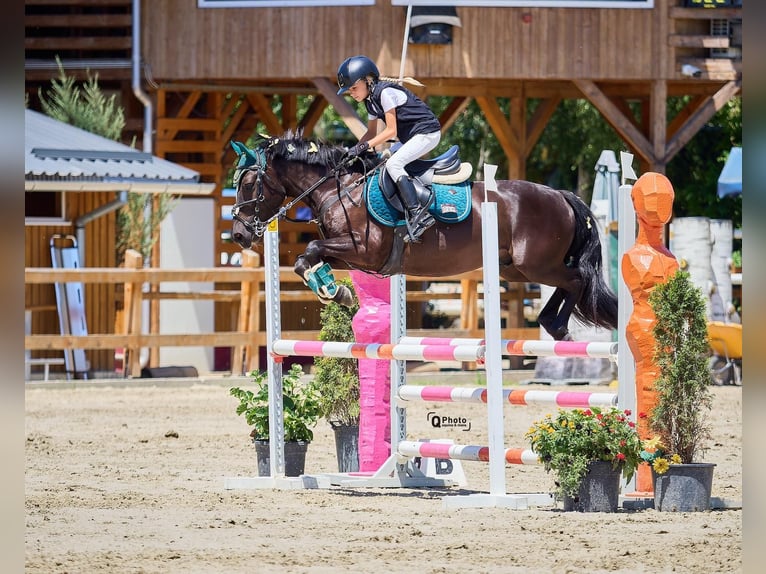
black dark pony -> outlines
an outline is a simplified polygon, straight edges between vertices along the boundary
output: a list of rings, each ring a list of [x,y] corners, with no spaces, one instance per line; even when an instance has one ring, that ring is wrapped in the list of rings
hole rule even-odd
[[[425,231],[421,243],[411,244],[395,240],[394,230],[369,215],[364,198],[364,181],[382,161],[373,152],[349,164],[344,163],[344,148],[305,140],[289,132],[284,138],[265,138],[252,150],[236,142],[232,144],[240,157],[235,176],[237,200],[234,210],[233,239],[245,249],[261,237],[268,223],[285,215],[284,202],[299,200],[309,207],[318,225],[322,239],[309,242],[305,252],[296,259],[295,272],[326,302],[352,303],[346,286],[335,284],[330,267],[356,269],[383,275],[402,273],[413,276],[446,277],[481,268],[482,243],[481,206],[485,194],[484,183],[472,182],[472,209],[467,218],[458,223],[438,223]],[[556,289],[538,316],[539,323],[557,340],[569,340],[568,321],[573,313],[583,324],[617,328],[617,298],[603,279],[600,240],[594,216],[588,207],[573,193],[522,180],[497,181],[498,192],[488,191],[488,201],[497,203],[500,277],[511,282],[532,282],[552,286]]]

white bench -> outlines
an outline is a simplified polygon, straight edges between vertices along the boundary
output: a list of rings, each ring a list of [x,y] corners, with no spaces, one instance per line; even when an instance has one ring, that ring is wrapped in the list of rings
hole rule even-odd
[[[42,365],[44,369],[44,380],[47,381],[49,380],[50,365],[65,365],[65,358],[25,358],[25,364],[31,366],[38,366]]]

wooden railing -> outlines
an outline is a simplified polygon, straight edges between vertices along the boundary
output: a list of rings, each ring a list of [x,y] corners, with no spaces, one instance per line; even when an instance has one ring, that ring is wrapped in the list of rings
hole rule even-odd
[[[74,335],[31,334],[25,336],[25,350],[110,349],[124,348],[125,376],[140,376],[140,349],[145,347],[190,346],[233,347],[232,373],[242,374],[259,368],[259,347],[266,346],[266,333],[261,328],[261,305],[265,300],[265,273],[258,254],[250,250],[243,251],[242,266],[188,269],[143,268],[140,254],[129,249],[124,268],[89,268],[69,269],[25,268],[25,284],[46,284],[68,282],[122,284],[124,297],[124,321],[119,333]],[[240,302],[236,330],[209,333],[167,334],[142,332],[142,304],[145,299],[180,299]],[[433,293],[420,290],[407,290],[407,301],[424,301],[442,299],[461,299],[460,329],[438,330],[441,335],[447,332],[452,336],[482,336],[483,331],[479,330],[479,302],[481,298],[478,288],[483,274],[480,270],[449,278],[407,277],[413,281],[460,282],[460,290],[448,293]],[[157,286],[164,282],[195,282],[240,283],[240,290],[173,292],[156,290],[144,291],[144,283]],[[315,301],[315,295],[304,286],[291,267],[283,267],[281,271],[281,301]],[[505,328],[502,335],[507,338],[537,338],[538,329]],[[282,331],[282,337],[288,339],[317,340],[317,330]],[[516,300],[521,307],[522,291],[507,290],[500,298],[506,301]],[[434,334],[435,330],[416,330],[409,333],[419,335]],[[336,278],[348,277],[348,271],[335,270]],[[509,316],[508,324],[515,321]],[[517,287],[523,291],[524,284]]]

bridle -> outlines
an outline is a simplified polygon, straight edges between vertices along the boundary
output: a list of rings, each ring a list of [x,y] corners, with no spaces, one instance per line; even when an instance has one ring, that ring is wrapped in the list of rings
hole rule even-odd
[[[275,220],[287,218],[287,213],[294,205],[302,200],[332,177],[337,179],[338,173],[358,158],[350,158],[333,167],[321,178],[285,205],[280,207],[275,214],[265,220],[260,219],[259,214],[261,207],[266,200],[264,193],[264,179],[274,180],[267,175],[266,151],[260,148],[253,150],[255,154],[253,164],[240,166],[236,168],[233,180],[236,190],[236,197],[240,198],[240,189],[243,174],[250,171],[256,172],[255,191],[251,199],[236,202],[231,211],[232,218],[242,224],[248,232],[257,238],[262,238],[269,225]],[[254,214],[250,221],[240,214],[241,208],[253,204]],[[270,185],[271,189],[281,195],[280,204],[287,196],[287,192],[283,185],[274,186]]]
[[[244,173],[252,171],[256,173],[255,191],[251,199],[236,202],[231,211],[232,218],[242,224],[248,232],[259,238],[263,236],[269,224],[274,220],[284,215],[289,207],[280,209],[271,217],[265,221],[261,220],[259,214],[262,205],[266,199],[264,192],[264,179],[268,177],[266,173],[266,155],[265,150],[258,148],[254,150],[254,164],[240,166],[236,168],[233,180],[236,190],[237,200],[241,195],[241,189],[242,177]],[[254,214],[250,222],[240,214],[242,208],[253,204]],[[281,203],[286,196],[286,190],[281,186],[274,190],[282,194]]]

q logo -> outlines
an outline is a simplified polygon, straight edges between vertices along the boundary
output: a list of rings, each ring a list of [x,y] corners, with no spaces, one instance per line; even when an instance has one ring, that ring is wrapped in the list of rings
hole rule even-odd
[[[433,428],[441,428],[441,417],[434,412],[429,412],[427,415],[427,419],[430,423]]]

